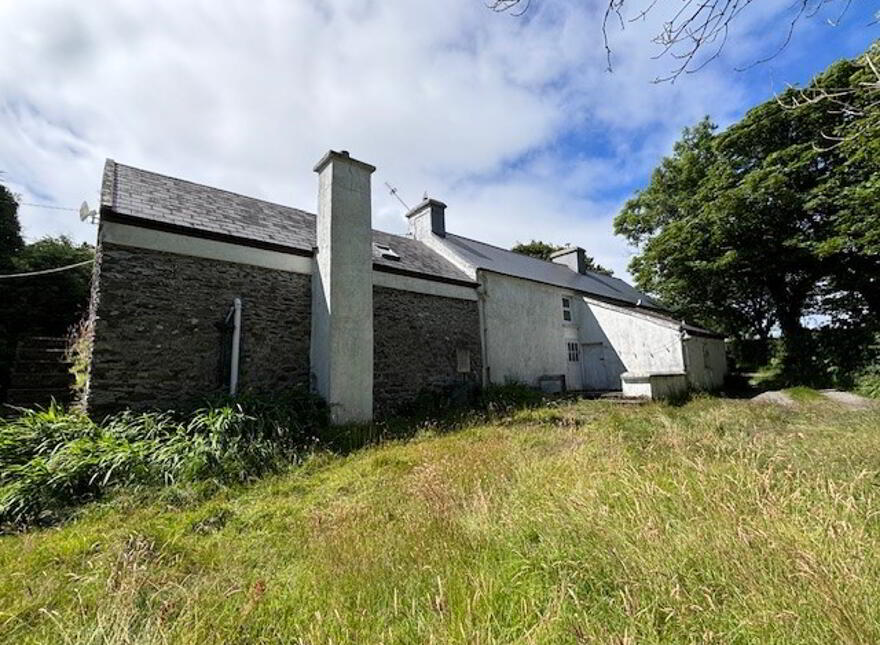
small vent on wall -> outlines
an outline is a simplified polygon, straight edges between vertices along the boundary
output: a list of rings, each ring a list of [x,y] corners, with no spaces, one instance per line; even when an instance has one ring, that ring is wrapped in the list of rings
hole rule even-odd
[[[377,243],[373,243],[374,254],[385,259],[397,261],[400,261],[400,256],[389,246]]]

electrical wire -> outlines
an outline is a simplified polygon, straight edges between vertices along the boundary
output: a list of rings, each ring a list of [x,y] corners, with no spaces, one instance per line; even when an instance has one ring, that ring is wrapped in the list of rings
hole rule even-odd
[[[0,279],[8,279],[42,275],[55,273],[71,269],[88,264],[93,263],[95,259],[90,259],[77,263],[52,269],[30,272],[14,274],[0,275]]]
[[[69,211],[77,212],[80,210],[75,208],[55,206],[46,204],[33,203],[25,202],[20,202],[19,205],[24,206],[28,206],[47,209]]]

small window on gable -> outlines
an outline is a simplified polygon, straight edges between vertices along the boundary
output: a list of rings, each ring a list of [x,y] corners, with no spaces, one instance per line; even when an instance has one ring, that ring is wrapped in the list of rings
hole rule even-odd
[[[400,257],[390,246],[378,243],[373,243],[374,253],[385,259],[399,261]]]
[[[571,298],[567,297],[562,297],[562,306],[563,320],[567,322],[572,321]]]
[[[580,355],[579,346],[578,342],[567,342],[568,362],[578,362],[580,359]]]

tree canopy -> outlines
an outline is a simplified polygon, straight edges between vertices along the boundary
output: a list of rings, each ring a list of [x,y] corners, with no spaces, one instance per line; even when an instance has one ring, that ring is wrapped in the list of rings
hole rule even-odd
[[[672,152],[653,173],[650,185],[629,200],[615,220],[615,230],[640,250],[629,267],[640,287],[654,293],[686,316],[737,337],[766,337],[777,324],[794,354],[803,334],[802,317],[811,313],[827,313],[836,324],[868,324],[880,318],[880,217],[876,214],[880,195],[880,106],[865,104],[859,114],[828,109],[812,102],[793,110],[785,106],[796,90],[754,108],[739,122],[720,134],[708,118],[685,131]],[[837,62],[813,82],[819,86],[854,87],[871,76],[865,64],[857,60]]]
[[[553,253],[564,248],[541,241],[533,240],[528,243],[519,243],[513,246],[511,250],[518,253],[549,261]],[[613,271],[604,267],[596,262],[594,258],[590,256],[586,256],[586,266],[587,270],[608,275],[613,275]]]
[[[20,226],[17,216],[18,204],[13,194],[4,186],[0,183],[0,273],[6,272],[13,267],[13,257],[23,249],[23,241],[21,235]]]

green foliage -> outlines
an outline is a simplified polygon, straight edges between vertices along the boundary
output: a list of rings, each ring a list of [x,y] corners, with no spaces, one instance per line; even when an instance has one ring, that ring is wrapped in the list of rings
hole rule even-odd
[[[80,396],[84,396],[88,378],[94,335],[94,326],[91,320],[84,318],[69,330],[65,357],[70,366],[69,371],[74,377],[73,391]]]
[[[69,525],[0,538],[0,606],[2,643],[211,644],[220,643],[775,643],[874,643],[880,641],[880,553],[878,465],[880,411],[848,411],[827,400],[788,409],[699,397],[681,407],[652,404],[622,407],[600,402],[575,402],[522,410],[514,423],[478,423],[451,434],[385,443],[345,455],[316,454],[300,467],[245,487],[227,487],[194,496],[175,486],[158,498],[126,491],[88,507]]]
[[[18,204],[12,193],[0,183],[0,273],[9,273],[14,266],[12,260],[22,249],[24,245],[22,240],[20,226],[17,215]]]
[[[563,247],[546,243],[542,241],[533,240],[528,243],[519,243],[512,247],[511,251],[540,259],[549,261],[553,253],[559,250]]]
[[[10,325],[16,333],[32,335],[65,335],[70,327],[82,318],[88,307],[92,269],[91,264],[66,271],[17,279],[12,286],[13,309],[10,313]],[[56,238],[48,237],[26,245],[15,259],[16,272],[30,272],[56,268],[94,259],[94,248],[88,244],[75,245],[68,237],[63,236]]]
[[[203,408],[182,419],[168,413],[120,414],[99,425],[77,410],[66,411],[54,404],[45,410],[25,411],[16,419],[0,422],[0,525],[23,526],[55,520],[72,505],[96,498],[108,490],[134,484],[159,485],[212,479],[222,483],[249,481],[269,472],[276,472],[297,461],[300,452],[319,443],[318,432],[326,423],[324,406],[308,393],[293,392],[279,399],[243,398]]]
[[[536,407],[545,402],[546,398],[540,391],[526,385],[518,383],[510,383],[502,385],[489,385],[480,392],[479,409],[491,414],[505,414],[515,410]]]
[[[775,324],[783,331],[783,370],[792,376],[816,369],[813,360],[816,354],[800,321],[805,314],[819,312],[831,315],[836,325],[875,325],[880,313],[880,290],[875,277],[880,274],[880,218],[875,217],[880,180],[880,105],[867,106],[857,117],[820,102],[793,109],[782,106],[796,95],[793,91],[754,108],[741,121],[720,134],[708,119],[686,130],[672,153],[654,172],[650,185],[629,201],[615,220],[615,231],[640,248],[630,267],[639,286],[654,293],[684,316],[739,338],[767,338]],[[841,60],[814,81],[814,87],[855,87],[867,76],[862,62]],[[854,131],[859,135],[838,146],[828,146],[828,137]]]
[[[880,364],[876,364],[864,370],[856,376],[856,385],[855,389],[857,393],[871,398],[880,399]]]
[[[514,252],[519,253],[547,261],[551,261],[551,255],[555,252],[562,249],[562,246],[557,246],[540,241],[533,240],[528,243],[518,243],[510,249]],[[610,270],[597,263],[593,257],[587,255],[586,260],[586,270],[613,276],[613,271]]]

